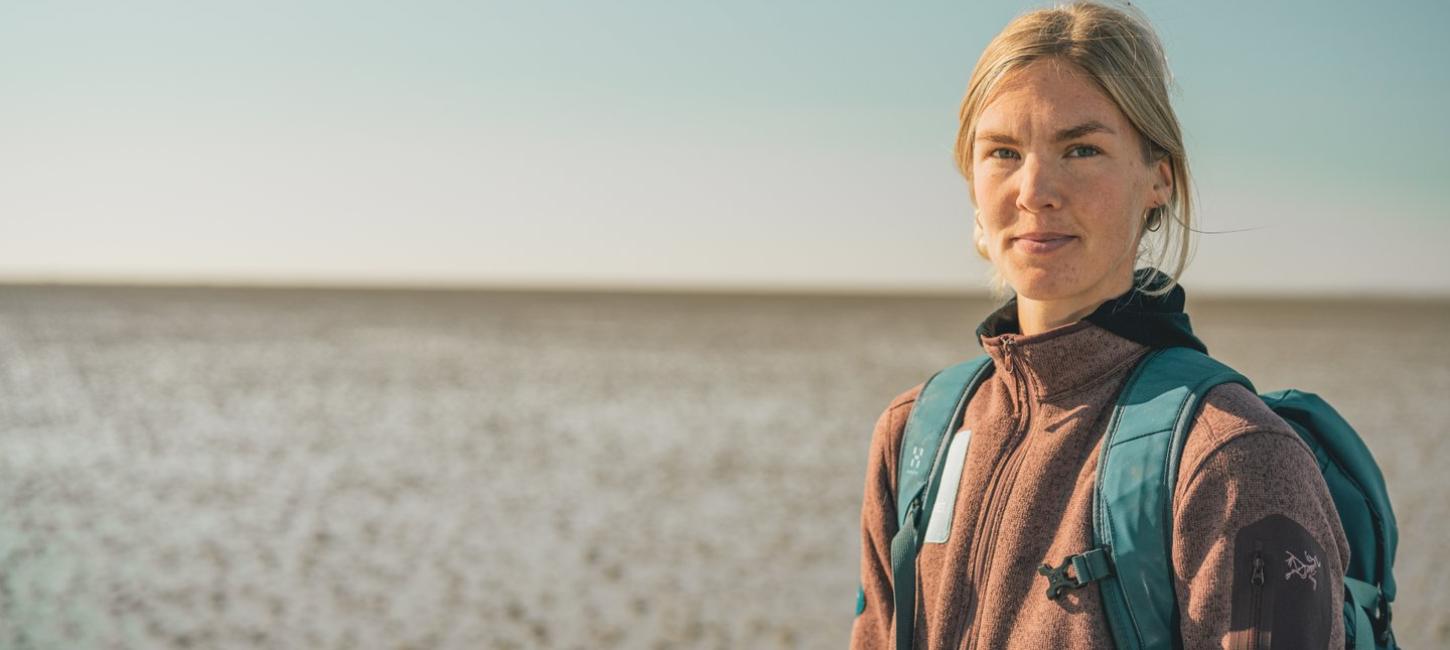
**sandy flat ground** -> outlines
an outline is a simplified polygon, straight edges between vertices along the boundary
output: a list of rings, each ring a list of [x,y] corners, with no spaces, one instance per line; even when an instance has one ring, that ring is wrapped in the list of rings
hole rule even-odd
[[[0,287],[0,648],[834,648],[846,645],[855,599],[861,483],[871,425],[888,400],[942,366],[979,353],[972,332],[991,304],[965,299],[572,294],[561,293]],[[1292,386],[1323,394],[1360,429],[1386,472],[1401,528],[1397,630],[1407,647],[1450,646],[1450,591],[1435,560],[1450,556],[1450,344],[1450,302],[1193,301],[1189,313],[1213,353],[1253,377],[1262,391]]]

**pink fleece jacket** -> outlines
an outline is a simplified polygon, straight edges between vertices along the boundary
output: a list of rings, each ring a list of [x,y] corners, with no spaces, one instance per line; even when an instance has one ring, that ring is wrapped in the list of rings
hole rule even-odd
[[[895,498],[901,436],[920,384],[896,397],[880,416],[872,437],[861,517],[861,573],[866,605],[854,621],[850,643],[853,649],[892,648],[894,625],[914,625],[917,649],[1113,648],[1096,584],[1068,591],[1055,601],[1046,597],[1047,580],[1036,568],[1093,547],[1090,506],[1100,443],[1112,403],[1132,367],[1150,348],[1085,320],[1034,335],[1011,333],[980,337],[995,371],[971,401],[962,427],[972,431],[951,517],[950,534],[943,543],[924,543],[918,556],[916,621],[894,621],[889,548],[898,525]],[[1339,648],[1343,645],[1342,582],[1350,551],[1338,516],[1310,449],[1255,395],[1237,384],[1211,390],[1187,437],[1173,502],[1171,554],[1184,648]]]

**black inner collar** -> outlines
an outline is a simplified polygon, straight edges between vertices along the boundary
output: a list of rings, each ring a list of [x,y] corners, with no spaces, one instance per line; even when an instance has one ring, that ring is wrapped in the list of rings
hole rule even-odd
[[[1124,338],[1152,348],[1183,346],[1207,353],[1206,345],[1193,334],[1188,315],[1184,310],[1186,295],[1181,285],[1175,286],[1169,293],[1159,296],[1148,296],[1137,289],[1151,273],[1153,280],[1149,290],[1163,286],[1167,281],[1167,276],[1149,267],[1134,271],[1134,287],[1116,297],[1103,302],[1097,309],[1083,319]],[[1008,302],[989,315],[977,328],[978,337],[989,338],[1008,333],[1021,333],[1017,312],[1017,304],[1015,294]]]

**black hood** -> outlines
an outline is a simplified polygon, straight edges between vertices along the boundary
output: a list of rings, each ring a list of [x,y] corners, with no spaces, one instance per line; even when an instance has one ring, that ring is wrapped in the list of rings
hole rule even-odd
[[[1187,347],[1206,353],[1206,346],[1193,334],[1188,316],[1184,310],[1186,293],[1180,284],[1175,286],[1169,293],[1154,297],[1146,295],[1137,289],[1152,274],[1153,280],[1148,289],[1155,289],[1167,283],[1169,277],[1151,268],[1143,268],[1135,271],[1133,288],[1115,298],[1105,301],[1093,312],[1083,319],[1122,337],[1152,348],[1161,348],[1178,346]],[[1021,333],[1017,315],[1017,303],[1015,294],[1008,302],[988,316],[977,328],[978,338],[988,338],[1008,333]]]

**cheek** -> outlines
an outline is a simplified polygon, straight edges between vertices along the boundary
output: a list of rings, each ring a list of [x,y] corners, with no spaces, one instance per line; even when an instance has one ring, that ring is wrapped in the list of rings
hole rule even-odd
[[[1135,205],[1134,198],[1138,192],[1137,188],[1125,186],[1120,175],[1105,174],[1100,176],[1079,179],[1072,191],[1082,215],[1092,217],[1094,230],[1117,239],[1136,234]]]
[[[1010,199],[1007,185],[1000,176],[994,176],[991,170],[979,166],[975,170],[971,188],[976,207],[982,211],[984,225],[990,225],[987,221],[989,214],[993,215],[1003,212],[1003,206],[1012,207],[1015,203]]]
[[[988,191],[992,184],[990,179],[980,165],[974,163],[972,167],[972,178],[969,183],[970,188],[975,205],[980,206],[985,205],[988,199]]]

